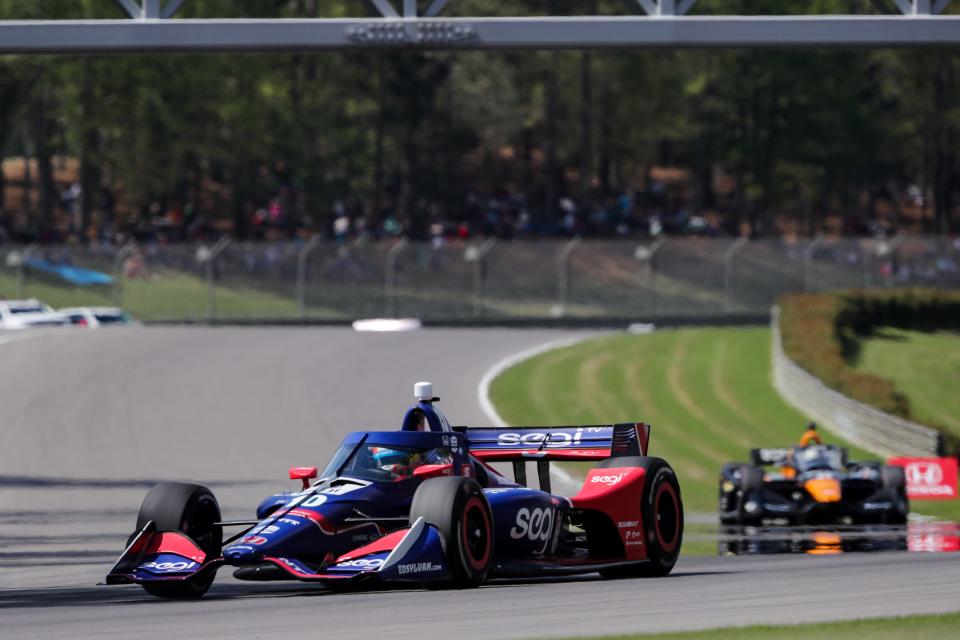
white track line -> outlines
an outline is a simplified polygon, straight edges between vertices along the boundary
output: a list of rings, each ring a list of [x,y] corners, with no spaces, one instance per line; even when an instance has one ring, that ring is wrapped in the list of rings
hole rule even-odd
[[[547,352],[574,345],[603,334],[599,333],[557,340],[524,350],[502,359],[494,364],[483,376],[478,387],[478,402],[489,420],[497,427],[506,427],[510,426],[497,412],[489,397],[489,391],[492,381],[507,369],[518,364],[523,361]]]
[[[511,426],[499,414],[490,399],[489,394],[490,386],[493,380],[507,369],[518,364],[523,361],[551,351],[575,345],[604,334],[597,333],[552,341],[511,355],[495,363],[483,376],[478,387],[478,401],[483,411],[495,427],[505,428]],[[582,480],[575,477],[558,465],[551,465],[550,469],[560,487],[562,495],[572,495],[578,492],[582,484]]]

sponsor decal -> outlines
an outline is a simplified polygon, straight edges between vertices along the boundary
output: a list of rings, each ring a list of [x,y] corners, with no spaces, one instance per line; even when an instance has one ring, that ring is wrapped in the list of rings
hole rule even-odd
[[[275,533],[280,530],[278,526],[265,524],[261,524],[250,531],[249,534],[259,534],[261,533],[267,535]]]
[[[536,553],[544,553],[549,543],[554,526],[558,520],[555,510],[550,508],[536,508],[532,510],[522,507],[517,513],[515,524],[510,531],[510,537],[517,540],[526,538],[532,541],[543,541],[543,547]]]
[[[791,511],[793,507],[789,504],[775,503],[764,503],[764,508],[769,511],[774,512],[787,512]]]
[[[296,509],[291,511],[290,511],[288,515],[299,517],[303,518],[308,519],[318,524],[321,517],[320,515],[314,512],[300,509]]]
[[[442,566],[438,563],[426,562],[418,562],[416,563],[401,564],[397,566],[398,574],[403,575],[416,574],[434,572],[442,570]]]
[[[345,561],[336,565],[336,568],[342,568],[344,567],[366,569],[366,570],[373,569],[377,569],[383,565],[385,559],[379,558],[361,558]]]
[[[461,470],[461,476],[468,478],[472,477],[473,470],[471,464],[463,464]]]
[[[267,538],[260,536],[246,536],[239,541],[253,545],[260,545],[264,544],[268,542]]]
[[[601,483],[611,487],[617,485],[625,476],[629,475],[628,470],[615,475],[596,475],[591,477],[591,483]]]
[[[289,525],[298,526],[302,523],[300,521],[293,519],[284,517],[279,519],[278,522]]]
[[[788,449],[779,448],[767,449],[762,448],[758,450],[758,457],[761,462],[772,463],[780,462],[786,460],[788,453]]]
[[[538,448],[542,445],[546,448],[561,448],[581,445],[582,428],[578,428],[573,434],[565,432],[537,432],[515,433],[511,432],[500,434],[497,441],[498,446],[509,447],[533,447]]]
[[[622,521],[618,523],[618,528],[635,528],[639,526],[639,521]]]
[[[192,561],[183,561],[181,562],[149,562],[141,564],[137,569],[143,569],[150,570],[154,572],[173,573],[177,573],[184,572],[198,565]]]
[[[888,463],[903,467],[906,481],[908,498],[913,499],[928,500],[943,499],[954,499],[958,497],[957,487],[958,471],[958,461],[954,458],[893,458]]]

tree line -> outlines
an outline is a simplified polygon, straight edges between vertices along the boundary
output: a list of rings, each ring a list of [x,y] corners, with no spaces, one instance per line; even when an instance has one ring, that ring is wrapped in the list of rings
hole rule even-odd
[[[433,52],[247,53],[0,57],[0,157],[35,159],[36,202],[11,203],[0,171],[0,203],[7,203],[6,224],[21,227],[21,235],[41,235],[74,207],[72,233],[142,224],[176,210],[180,220],[200,220],[248,238],[265,217],[287,231],[329,229],[335,217],[361,217],[378,226],[388,217],[416,229],[432,222],[484,217],[487,197],[518,197],[535,230],[553,229],[573,204],[581,216],[619,206],[627,193],[631,217],[640,222],[654,212],[712,213],[728,233],[773,234],[785,218],[801,233],[816,233],[830,216],[850,221],[849,232],[877,231],[879,211],[894,211],[882,223],[896,228],[911,205],[921,211],[914,223],[927,232],[959,230],[960,55],[953,49],[832,50],[672,50],[561,52]],[[350,0],[189,0],[179,14],[185,17],[358,16],[360,3]],[[113,0],[0,1],[0,19],[123,17]],[[507,2],[512,13],[623,13],[618,0]],[[702,0],[694,9],[702,13],[786,12],[778,0]],[[875,13],[884,3],[849,0],[816,0],[791,9],[800,12]],[[497,15],[509,9],[495,0],[451,2],[451,15]],[[73,200],[54,179],[57,164],[68,157],[79,163]],[[670,168],[680,178],[669,189],[657,188],[656,169]]]

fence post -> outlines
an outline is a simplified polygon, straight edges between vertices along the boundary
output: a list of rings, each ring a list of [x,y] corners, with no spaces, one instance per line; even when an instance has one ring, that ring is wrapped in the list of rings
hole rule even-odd
[[[123,263],[130,254],[135,250],[136,246],[135,241],[131,239],[120,248],[115,256],[113,264],[113,276],[114,278],[112,296],[114,305],[121,308],[123,304],[124,284]]]
[[[474,303],[474,317],[479,318],[483,317],[484,297],[484,282],[485,278],[484,261],[485,257],[495,244],[496,239],[488,239],[480,247],[472,246],[467,247],[464,256],[464,261],[473,263]]]
[[[823,237],[819,234],[817,234],[804,251],[803,254],[803,291],[809,293],[811,289],[811,279],[810,268],[813,257],[817,249],[822,242]]]
[[[864,288],[871,288],[873,280],[872,275],[872,269],[874,262],[874,256],[880,241],[878,240],[874,240],[861,250],[863,265]]]
[[[555,315],[561,317],[566,316],[566,308],[569,296],[569,260],[573,252],[581,242],[581,238],[575,235],[562,249],[558,257],[558,298],[557,309]]]
[[[900,245],[903,241],[903,237],[898,235],[890,240],[878,240],[875,249],[877,258],[885,258],[890,257],[891,260],[895,260],[897,251]],[[882,278],[882,286],[886,288],[893,286],[893,282],[896,275],[892,270],[892,263],[891,270],[887,276]]]
[[[396,317],[396,263],[399,256],[408,243],[407,238],[400,238],[389,250],[386,258],[385,265],[384,279],[385,287],[385,314],[387,318],[391,318]]]
[[[667,238],[659,238],[650,245],[641,245],[637,246],[634,252],[634,258],[645,263],[645,270],[647,285],[647,295],[645,299],[645,312],[652,313],[656,305],[655,278],[655,259],[656,255],[659,251],[667,242]]]
[[[745,246],[748,241],[748,237],[740,237],[728,248],[724,255],[724,306],[726,311],[731,311],[733,306],[732,302],[732,271],[731,267],[735,255]]]
[[[25,282],[25,269],[26,263],[34,249],[38,246],[34,243],[25,248],[21,251],[12,251],[7,254],[6,261],[7,266],[16,268],[16,277],[15,294],[16,298],[21,299],[24,297]]]
[[[196,257],[197,262],[204,264],[208,296],[207,305],[207,313],[208,321],[213,322],[217,317],[217,311],[215,293],[215,264],[219,256],[222,252],[230,243],[230,239],[224,236],[217,241],[211,249],[203,245],[197,250]]]
[[[307,242],[298,253],[297,272],[297,295],[299,314],[300,320],[305,319],[306,315],[307,299],[307,292],[306,288],[307,280],[307,262],[311,253],[316,249],[321,240],[321,234],[314,234]]]

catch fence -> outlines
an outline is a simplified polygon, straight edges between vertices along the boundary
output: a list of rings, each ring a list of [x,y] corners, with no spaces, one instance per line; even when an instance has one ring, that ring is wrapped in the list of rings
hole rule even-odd
[[[249,243],[224,240],[212,244],[144,245],[129,244],[121,247],[39,246],[0,246],[0,297],[36,297],[56,306],[117,304],[144,320],[304,320],[331,321],[370,317],[414,317],[429,321],[479,321],[557,319],[655,319],[668,316],[708,317],[738,314],[765,314],[780,295],[787,292],[904,286],[960,287],[960,240],[946,237],[907,237],[884,240],[816,238],[812,240],[697,238],[643,240],[444,241],[417,243],[404,240],[340,243],[324,240]],[[77,284],[62,273],[75,267],[111,276],[112,284]]]

